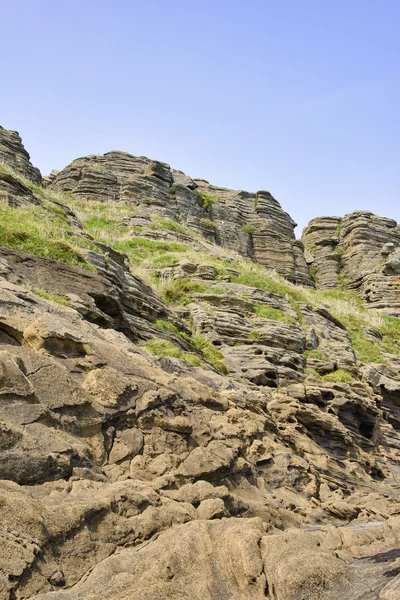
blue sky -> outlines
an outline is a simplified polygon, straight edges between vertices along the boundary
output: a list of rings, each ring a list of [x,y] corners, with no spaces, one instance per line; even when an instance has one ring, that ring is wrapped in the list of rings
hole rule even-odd
[[[202,177],[216,184],[251,191],[267,188],[299,224],[297,235],[311,218],[321,215],[340,215],[363,208],[400,221],[399,119],[400,95],[399,40],[400,4],[397,0],[265,0],[139,1],[133,0],[96,1],[0,0],[2,27],[0,125],[19,131],[34,163],[44,174],[86,154],[118,149],[164,161],[194,177]]]

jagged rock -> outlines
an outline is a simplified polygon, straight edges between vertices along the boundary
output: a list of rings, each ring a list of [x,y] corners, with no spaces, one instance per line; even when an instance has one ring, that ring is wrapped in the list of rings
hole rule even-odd
[[[232,192],[189,177],[153,160],[113,151],[103,156],[82,158],[49,179],[53,182],[46,191],[23,185],[13,174],[0,185],[9,186],[4,201],[16,210],[37,201],[56,183],[83,198],[128,200],[138,212],[121,218],[124,240],[139,233],[151,239],[193,244],[187,258],[167,259],[160,275],[172,278],[166,284],[192,288],[182,303],[168,308],[152,288],[135,275],[135,266],[125,254],[90,236],[73,211],[54,199],[43,201],[44,216],[62,213],[78,242],[91,241],[82,251],[94,272],[4,247],[0,248],[0,586],[0,599],[33,600],[199,598],[342,600],[396,598],[400,533],[398,492],[400,468],[399,356],[381,351],[386,364],[364,364],[355,356],[348,316],[311,301],[316,294],[271,277],[280,294],[229,281],[239,275],[243,259],[232,261],[233,270],[213,266],[220,257],[229,266],[228,247],[282,272],[289,279],[308,284],[305,263],[321,271],[325,286],[333,285],[335,270],[324,265],[323,256],[354,257],[338,264],[341,270],[366,269],[385,299],[380,281],[393,282],[397,268],[396,228],[389,220],[375,220],[366,212],[343,220],[343,255],[333,250],[342,244],[342,231],[334,240],[332,219],[310,225],[307,235],[316,245],[305,254],[293,237],[293,223],[269,193]],[[385,331],[372,318],[358,333],[380,348],[385,344]],[[204,238],[181,228],[153,229],[152,216],[181,221]],[[368,260],[360,256],[370,228],[374,236]],[[151,343],[158,339],[167,356],[151,356]],[[263,274],[262,268],[251,265],[250,272]]]
[[[32,165],[30,161],[30,157],[27,151],[25,150],[18,132],[7,130],[0,126],[0,162],[11,168],[24,177],[39,185],[41,184],[42,178],[39,170]]]
[[[400,243],[400,228],[394,220],[377,216],[367,211],[356,211],[341,218],[335,217],[321,217],[312,220],[303,232],[302,240],[313,261],[310,268],[315,277],[317,287],[323,289],[335,288],[341,280],[350,289],[358,291],[369,307],[396,315],[400,315],[400,289],[398,278],[400,271],[399,249]]]
[[[274,269],[289,279],[305,285],[311,284],[301,242],[296,241],[293,231],[296,225],[269,192],[260,191],[255,194],[212,186],[203,180],[193,180],[180,172],[172,170],[168,165],[142,157],[135,157],[126,153],[113,151],[101,156],[89,156],[75,160],[52,179],[51,185],[80,198],[129,201],[133,207],[139,207],[142,218],[151,215],[155,215],[180,222],[209,240],[250,257],[260,264]]]

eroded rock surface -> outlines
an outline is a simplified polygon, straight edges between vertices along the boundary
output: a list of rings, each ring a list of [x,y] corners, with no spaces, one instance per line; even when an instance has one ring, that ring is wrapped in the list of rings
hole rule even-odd
[[[166,164],[143,157],[135,157],[127,153],[114,151],[101,156],[87,156],[74,161],[51,180],[51,185],[76,197],[102,200],[129,201],[132,205],[132,225],[137,214],[142,219],[148,215],[155,215],[177,221],[202,235],[205,239],[248,256],[260,264],[273,269],[290,280],[307,285],[312,285],[305,262],[302,243],[296,240],[293,231],[296,224],[268,191],[252,193],[227,189],[211,185],[203,179],[192,179],[181,172],[173,170]]]
[[[248,194],[214,187],[150,160],[114,152],[78,160],[49,180],[81,199],[120,202],[123,195],[137,210],[120,221],[125,239],[135,240],[137,226],[146,242],[161,233],[151,227],[153,216],[184,222],[203,236],[194,240],[186,230],[164,228],[161,239],[192,243],[190,259],[164,260],[152,268],[152,286],[139,278],[134,258],[147,248],[135,248],[132,261],[107,237],[100,239],[88,233],[79,217],[79,203],[49,196],[9,172],[2,204],[9,211],[33,211],[35,207],[78,245],[84,268],[74,263],[76,254],[57,261],[18,248],[25,238],[9,236],[16,247],[0,246],[0,599],[9,600],[246,599],[289,600],[398,600],[400,559],[400,359],[394,336],[390,347],[372,324],[356,330],[318,301],[311,303],[312,293],[280,279],[262,279],[267,271],[228,256],[223,268],[213,259],[230,246],[263,264],[273,264],[286,278],[306,282],[301,244],[294,242],[292,221],[268,193]],[[339,219],[325,219],[309,228],[310,256],[306,257],[328,289],[345,268],[349,274],[366,270],[391,229],[394,242],[386,242],[382,276],[389,282],[397,271],[396,226],[382,220],[367,261],[357,249],[354,220],[351,216],[338,231]],[[373,221],[364,215],[359,235],[367,253],[364,228]],[[335,257],[342,237],[350,241],[339,261]],[[360,355],[360,342],[382,353]],[[158,357],[151,353],[151,341],[159,344]],[[240,280],[240,267],[247,268],[248,280]],[[250,221],[258,231],[239,229]]]
[[[377,216],[367,211],[355,211],[342,219],[337,217],[325,217],[313,219],[303,231],[302,240],[306,248],[306,257],[317,286],[322,289],[333,289],[339,284],[351,290],[356,290],[366,302],[368,307],[398,316],[400,312],[400,227],[393,219]]]

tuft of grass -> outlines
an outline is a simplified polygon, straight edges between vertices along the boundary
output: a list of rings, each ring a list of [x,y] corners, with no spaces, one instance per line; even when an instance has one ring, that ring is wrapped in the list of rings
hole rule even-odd
[[[91,247],[91,243],[86,243],[86,239],[76,236],[70,236],[66,239],[65,223],[56,213],[50,219],[40,206],[32,205],[28,207],[13,208],[6,205],[0,205],[0,245],[16,250],[69,263],[91,271],[95,270],[86,260],[80,251],[79,247]]]
[[[149,353],[155,356],[162,357],[164,356],[181,359],[187,364],[191,366],[201,366],[201,362],[198,356],[193,353],[183,351],[177,347],[171,342],[159,338],[155,338],[150,340],[146,342],[145,348]]]
[[[258,316],[261,317],[276,321],[278,321],[292,324],[297,322],[293,318],[280,309],[278,309],[265,305],[260,304],[256,304],[253,308],[254,313]]]
[[[36,288],[34,286],[31,290],[34,294],[44,299],[52,301],[64,306],[70,306],[70,302],[69,301],[66,297],[54,294],[49,293],[45,290],[40,288]]]
[[[248,234],[254,233],[254,232],[258,231],[257,227],[254,226],[249,223],[247,223],[242,227],[242,231]]]
[[[190,295],[196,293],[204,293],[209,292],[217,294],[229,294],[230,290],[226,290],[217,286],[212,286],[196,282],[193,281],[187,278],[183,278],[183,279],[168,281],[159,291],[165,302],[176,304],[188,304],[191,300]]]
[[[218,229],[217,226],[213,220],[206,218],[201,218],[200,221],[205,225],[211,228],[215,231],[219,230]]]
[[[325,375],[321,375],[315,370],[310,368],[306,368],[305,371],[306,379],[316,379],[320,381],[330,382],[337,383],[349,383],[354,380],[354,376],[350,372],[343,369],[338,369],[332,372]]]
[[[192,232],[187,228],[180,224],[172,220],[158,217],[152,217],[152,223],[149,229],[156,230],[160,230],[164,229],[168,230],[182,233],[190,236]]]
[[[176,326],[172,323],[161,319],[158,319],[153,323],[157,326],[167,331],[175,334],[180,335],[180,333]]]
[[[197,203],[203,208],[207,210],[210,208],[213,203],[218,201],[219,200],[215,197],[203,192],[201,192],[197,189],[196,191],[197,195]]]
[[[226,375],[229,371],[223,356],[219,350],[206,338],[200,334],[194,333],[189,341],[194,345],[194,347],[202,353],[206,361],[212,364],[219,372]]]
[[[255,341],[259,340],[260,336],[260,333],[256,330],[252,330],[248,336],[248,339],[254,341]]]
[[[385,364],[386,362],[383,357],[379,345],[376,343],[369,341],[366,335],[363,331],[353,329],[348,331],[352,346],[359,360],[367,364],[372,362],[377,363]]]

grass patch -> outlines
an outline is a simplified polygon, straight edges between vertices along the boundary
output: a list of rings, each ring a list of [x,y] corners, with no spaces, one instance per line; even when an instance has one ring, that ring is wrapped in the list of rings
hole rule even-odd
[[[206,218],[201,218],[200,221],[205,225],[211,228],[215,231],[218,231],[217,224],[216,226],[215,222],[210,219]]]
[[[43,257],[62,261],[91,271],[95,270],[86,260],[79,250],[80,247],[89,247],[93,246],[84,239],[77,236],[70,236],[66,239],[65,225],[61,217],[55,214],[50,219],[40,206],[32,205],[28,207],[12,208],[6,205],[0,205],[0,245],[17,250]]]
[[[254,233],[258,231],[258,228],[248,223],[247,223],[242,227],[242,231],[248,234]]]
[[[219,200],[215,197],[203,192],[200,192],[197,188],[196,192],[197,194],[197,203],[203,208],[207,210],[210,208],[213,203],[218,201]]]
[[[260,339],[260,334],[257,330],[252,330],[248,336],[248,339],[254,341],[256,341]]]
[[[222,295],[229,294],[231,290],[226,290],[217,286],[212,286],[196,282],[193,281],[187,278],[170,281],[160,289],[160,293],[165,302],[176,304],[188,304],[191,300],[190,295],[197,293],[206,293],[208,292]]]
[[[152,224],[150,225],[150,229],[155,230],[160,230],[164,229],[181,233],[188,235],[191,235],[191,232],[187,228],[180,224],[172,220],[163,218],[156,217],[152,217]]]
[[[46,290],[38,288],[33,287],[31,290],[34,294],[44,299],[52,301],[64,306],[70,306],[70,302],[69,301],[66,297],[54,294],[49,294]]]
[[[201,366],[201,361],[198,356],[193,353],[183,351],[177,347],[171,342],[161,339],[155,338],[146,342],[145,348],[149,353],[155,356],[161,357],[165,356],[173,358],[177,358],[183,360],[187,364],[191,366]]]
[[[315,370],[310,368],[306,368],[305,371],[306,379],[316,379],[323,382],[342,383],[349,383],[354,380],[354,376],[350,372],[343,369],[338,369],[329,373],[325,375],[321,375]]]
[[[277,321],[294,324],[297,321],[280,309],[278,309],[265,305],[260,304],[256,304],[253,308],[254,312],[257,316],[272,320]]]
[[[227,374],[229,371],[223,356],[219,350],[206,338],[198,334],[193,334],[190,340],[194,347],[202,353],[206,361],[212,364],[216,370],[223,374]]]

